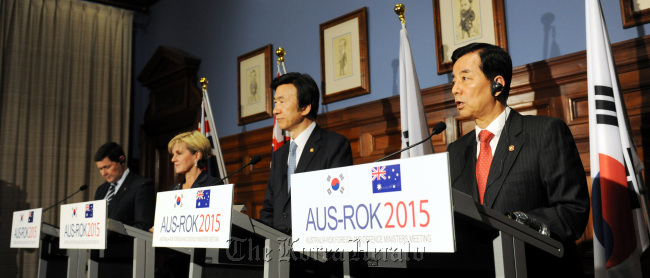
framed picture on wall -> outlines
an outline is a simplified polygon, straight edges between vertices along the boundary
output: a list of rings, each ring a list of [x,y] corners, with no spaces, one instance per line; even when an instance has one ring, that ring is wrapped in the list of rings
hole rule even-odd
[[[471,43],[478,42],[488,43],[497,45],[507,50],[507,44],[505,24],[504,0],[433,0],[433,8],[435,31],[436,44],[437,70],[438,74],[451,72],[453,65],[452,66],[451,56],[454,50]]]
[[[238,82],[238,124],[241,125],[272,117],[272,95],[270,85],[272,76],[271,59],[271,53],[272,45],[270,44],[240,56],[237,58],[238,66],[237,70]]]
[[[622,22],[624,28],[628,28],[644,24],[650,22],[650,1],[620,0],[622,16]]]
[[[367,36],[367,7],[357,10],[324,23],[320,24],[321,87],[323,103],[325,104],[369,93],[368,41]]]

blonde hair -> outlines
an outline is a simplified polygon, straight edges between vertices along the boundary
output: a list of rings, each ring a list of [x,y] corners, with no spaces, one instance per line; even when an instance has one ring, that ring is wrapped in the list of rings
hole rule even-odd
[[[206,166],[208,158],[211,155],[212,149],[211,145],[208,139],[202,134],[195,130],[193,131],[185,132],[177,135],[173,138],[172,138],[168,144],[168,150],[170,154],[173,154],[173,148],[176,144],[183,143],[192,154],[195,154],[198,150],[202,154],[201,158],[197,164],[198,168],[202,168]]]

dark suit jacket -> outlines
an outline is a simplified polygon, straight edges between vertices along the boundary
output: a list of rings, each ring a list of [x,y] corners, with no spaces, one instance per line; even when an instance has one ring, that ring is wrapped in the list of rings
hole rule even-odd
[[[572,135],[566,124],[558,118],[538,116],[524,116],[512,110],[500,137],[489,172],[484,199],[484,205],[501,213],[520,211],[548,225],[552,236],[562,242],[567,249],[575,248],[574,241],[578,239],[585,230],[589,215],[589,194],[584,169]],[[479,202],[475,170],[477,161],[475,131],[472,131],[448,146],[452,187],[473,197],[475,201]],[[514,146],[514,150],[509,151],[509,146]],[[554,268],[547,265],[548,270]]]
[[[190,188],[196,188],[210,186],[216,185],[216,183],[220,180],[210,175],[209,175],[207,171],[201,171],[200,175],[199,175]],[[181,183],[176,184],[172,186],[171,190],[178,190],[182,189],[182,185],[183,183],[184,185],[185,181],[184,179]]]
[[[283,232],[291,234],[291,207],[290,196],[287,185],[287,164],[289,152],[289,144],[285,144],[273,154],[271,165],[270,175],[268,180],[265,198],[263,203],[263,207],[260,211],[260,221],[265,223]],[[337,133],[324,130],[317,125],[308,139],[296,167],[295,173],[306,172],[353,165],[351,150],[350,143],[345,137]]]
[[[134,174],[130,172],[112,199],[107,212],[108,218],[116,220],[128,225],[144,230],[147,230],[153,226],[155,209],[155,191],[153,181]],[[97,189],[94,200],[99,200],[104,199],[109,189],[110,185],[107,181]]]

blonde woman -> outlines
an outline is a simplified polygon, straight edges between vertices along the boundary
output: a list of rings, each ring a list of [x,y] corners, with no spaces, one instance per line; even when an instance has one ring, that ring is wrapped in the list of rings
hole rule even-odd
[[[207,164],[208,159],[211,153],[211,145],[207,138],[198,131],[192,131],[179,134],[170,140],[168,146],[168,150],[172,157],[171,161],[174,165],[175,174],[184,175],[184,179],[180,183],[173,186],[172,190],[195,188],[214,185],[218,182],[217,178],[211,176],[204,170]]]

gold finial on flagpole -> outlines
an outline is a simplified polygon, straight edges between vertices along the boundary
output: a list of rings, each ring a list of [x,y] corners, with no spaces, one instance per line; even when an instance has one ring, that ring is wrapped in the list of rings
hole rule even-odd
[[[278,62],[284,62],[284,58],[285,52],[283,48],[281,47],[280,47],[276,50],[276,54],[278,57]]]
[[[396,4],[394,9],[395,13],[399,16],[400,21],[404,24],[405,24],[405,15],[404,17],[405,9],[406,9],[404,5],[400,3],[401,4]]]
[[[203,78],[200,78],[200,82],[202,85],[202,91],[206,91],[207,89],[208,80],[204,77],[201,77]]]
[[[284,71],[284,74],[288,73],[286,71],[286,69],[284,63],[284,55],[286,54],[284,49],[282,47],[278,47],[277,51],[276,49],[276,54],[278,57],[277,61],[278,73],[279,75],[283,75],[281,72],[281,67]]]

